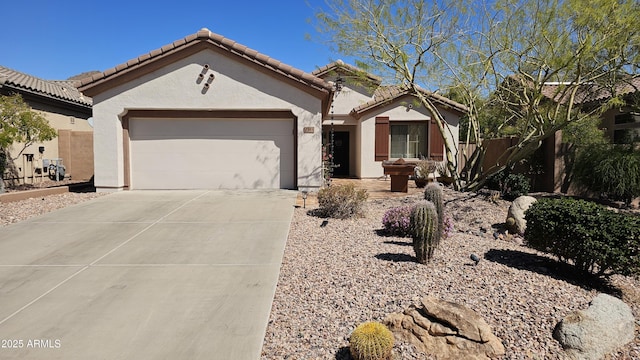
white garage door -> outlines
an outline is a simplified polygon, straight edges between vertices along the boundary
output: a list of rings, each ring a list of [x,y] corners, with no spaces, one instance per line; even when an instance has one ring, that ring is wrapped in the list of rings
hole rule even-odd
[[[137,118],[130,120],[129,132],[130,142],[131,189],[244,189],[295,188],[295,183],[293,119],[147,119]]]

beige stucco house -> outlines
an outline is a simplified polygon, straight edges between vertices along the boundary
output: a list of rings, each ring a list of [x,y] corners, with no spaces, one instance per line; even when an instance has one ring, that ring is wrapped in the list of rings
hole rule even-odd
[[[95,171],[95,186],[100,192],[124,189],[271,188],[317,188],[322,184],[321,137],[322,116],[329,102],[332,87],[324,81],[202,28],[198,32],[83,81],[80,91],[93,98]]]
[[[115,191],[123,189],[215,189],[276,188],[314,190],[324,185],[322,149],[333,123],[335,136],[344,136],[349,145],[333,150],[348,162],[342,165],[346,176],[375,177],[382,175],[381,160],[394,157],[401,146],[399,138],[404,125],[405,137],[410,141],[414,131],[432,140],[419,139],[416,152],[401,155],[442,156],[442,138],[439,147],[429,124],[430,115],[422,109],[407,105],[408,98],[399,89],[381,88],[379,79],[368,76],[374,86],[358,86],[355,81],[346,81],[336,87],[336,76],[354,69],[341,63],[332,64],[312,73],[303,72],[203,28],[198,32],[82,81],[80,91],[93,99],[95,170],[95,185],[99,191]],[[458,119],[464,107],[442,97],[441,104],[452,127],[452,136],[457,136]],[[376,141],[383,117],[387,119],[387,135],[386,156],[373,153],[383,151],[383,145]],[[415,148],[407,145],[403,151]]]
[[[92,133],[93,129],[89,123],[92,114],[91,107],[91,98],[85,96],[79,92],[73,80],[45,80],[4,67],[0,65],[0,95],[20,94],[25,102],[34,110],[44,116],[48,121],[50,126],[58,131],[58,136],[50,141],[36,142],[29,146],[21,153],[24,144],[14,144],[9,151],[9,155],[14,161],[10,163],[3,176],[6,181],[17,183],[31,183],[41,181],[47,174],[47,169],[42,167],[48,160],[61,159],[66,169],[65,177],[77,180],[89,180],[93,175],[93,138]]]
[[[427,110],[406,90],[400,87],[381,85],[381,79],[340,61],[315,70],[313,74],[325,80],[339,85],[334,95],[332,105],[323,122],[324,143],[330,148],[333,142],[334,161],[337,166],[334,170],[334,175],[361,178],[375,178],[383,175],[382,162],[402,158],[409,161],[416,161],[423,158],[444,161],[444,142],[431,113]],[[445,119],[450,130],[448,135],[452,144],[458,144],[459,120],[467,111],[466,106],[434,93],[424,91],[423,94],[434,102]]]

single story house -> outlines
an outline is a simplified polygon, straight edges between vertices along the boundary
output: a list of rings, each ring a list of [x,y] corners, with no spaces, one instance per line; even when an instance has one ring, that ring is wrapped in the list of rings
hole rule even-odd
[[[346,176],[375,177],[382,175],[381,161],[395,157],[442,156],[442,144],[438,147],[429,123],[429,113],[408,104],[408,95],[397,88],[381,87],[379,79],[373,76],[367,77],[375,86],[358,86],[355,81],[336,84],[337,76],[356,69],[337,62],[311,73],[301,71],[205,29],[82,81],[80,91],[93,98],[95,173],[95,184],[98,191],[116,191],[124,189],[234,189],[277,188],[313,190],[323,186],[323,145],[334,126],[334,154]],[[456,137],[458,120],[465,107],[433,94],[439,99]]]
[[[62,163],[66,169],[66,177],[79,180],[89,180],[93,175],[93,127],[88,123],[92,115],[92,100],[78,91],[74,80],[44,80],[0,65],[0,95],[20,94],[25,102],[35,111],[43,115],[48,121],[50,126],[58,131],[58,136],[50,141],[32,143],[20,154],[24,144],[14,144],[9,150],[9,157],[15,160],[9,164],[2,178],[8,181],[18,183],[29,183],[38,181],[47,174],[46,164],[47,160],[62,159]]]

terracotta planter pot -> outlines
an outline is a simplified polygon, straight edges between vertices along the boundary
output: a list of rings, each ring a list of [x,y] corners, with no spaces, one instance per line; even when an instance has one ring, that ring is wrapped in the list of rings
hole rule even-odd
[[[439,182],[443,183],[448,185],[453,183],[454,182],[454,178],[453,177],[449,177],[441,176],[437,178]]]

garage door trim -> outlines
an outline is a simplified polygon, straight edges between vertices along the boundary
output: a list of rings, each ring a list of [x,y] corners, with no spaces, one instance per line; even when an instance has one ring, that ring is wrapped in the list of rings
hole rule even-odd
[[[258,109],[231,109],[227,110],[211,109],[192,110],[170,109],[127,109],[120,115],[123,131],[123,143],[124,189],[130,189],[131,181],[131,164],[130,133],[129,135],[130,121],[133,118],[167,119],[172,118],[195,119],[207,119],[205,118],[217,119],[292,119],[293,123],[293,129],[294,165],[294,188],[297,188],[298,182],[297,176],[298,172],[297,166],[298,160],[297,118],[291,110],[283,109],[274,109],[270,110]]]

